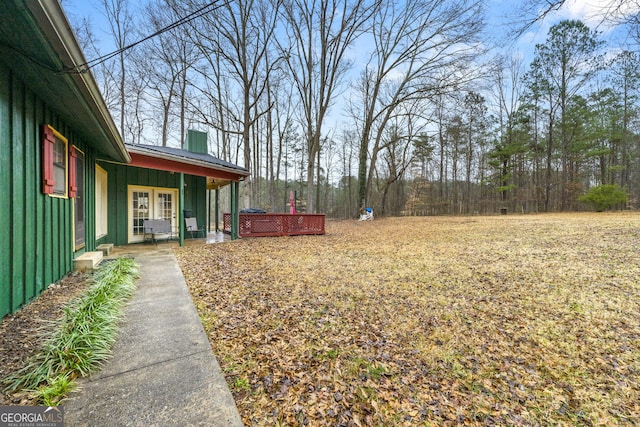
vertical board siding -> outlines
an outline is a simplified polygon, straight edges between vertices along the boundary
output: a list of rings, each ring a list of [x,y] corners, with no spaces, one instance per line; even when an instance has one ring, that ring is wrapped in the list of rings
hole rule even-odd
[[[52,229],[49,234],[51,241],[52,253],[60,253],[64,250],[62,240],[60,234],[63,228],[63,224],[59,223],[64,219],[62,217],[61,219],[60,198],[51,197],[51,208],[50,221],[45,221],[45,227]],[[56,277],[61,277],[60,268],[61,263],[59,255],[58,257],[50,257],[52,260],[52,274],[50,275],[51,279],[47,285],[55,280]]]
[[[191,210],[193,215],[197,218],[198,226],[205,225],[207,219],[206,215],[207,209],[206,204],[207,200],[206,196],[207,192],[206,187],[206,178],[198,176],[185,175],[185,182],[187,185],[185,189],[184,209]]]
[[[47,222],[52,218],[52,197],[46,197],[43,201],[43,210],[42,233],[43,238],[42,242],[44,267],[43,274],[43,288],[47,288],[49,284],[53,281],[53,257],[49,255],[54,252],[53,245],[52,231],[51,227],[47,226]]]
[[[36,232],[36,198],[34,193],[40,182],[35,180],[37,167],[36,162],[38,158],[35,147],[39,146],[38,139],[34,133],[37,129],[37,124],[35,118],[35,99],[31,93],[25,93],[24,98],[24,121],[23,132],[25,151],[25,192],[31,195],[25,198],[25,218],[25,261],[24,266],[25,276],[24,280],[25,288],[25,300],[29,301],[35,298],[38,294],[36,276],[36,257],[35,257],[37,237]]]
[[[25,293],[25,244],[26,240],[25,225],[25,203],[28,195],[24,183],[26,174],[25,165],[26,160],[24,138],[24,86],[15,81],[12,85],[12,110],[11,143],[12,153],[11,157],[13,170],[11,181],[12,207],[12,218],[11,225],[13,233],[12,244],[12,299],[14,303],[19,302],[23,303],[27,301]]]
[[[207,195],[208,191],[206,187],[206,177],[194,177],[194,186],[197,190],[197,195],[192,202],[194,206],[194,212],[197,212],[198,224],[204,226],[207,231],[209,228],[209,224],[206,223],[208,218],[207,214],[208,210],[207,205]]]
[[[208,133],[194,130],[188,130],[187,134],[186,149],[192,152],[206,154],[208,153],[207,138],[207,134]]]
[[[11,179],[10,158],[10,129],[8,125],[11,121],[11,104],[9,95],[10,80],[9,71],[0,65],[0,182],[4,183],[0,193],[0,207],[6,207],[10,206],[11,199],[10,191],[6,188]],[[10,260],[11,219],[10,215],[4,215],[0,217],[0,261],[0,304],[0,317],[11,311],[11,300],[10,283],[11,269],[10,263],[5,260]]]
[[[45,219],[45,201],[47,198],[34,196],[35,204],[34,220],[35,224],[34,230],[35,240],[35,247],[34,254],[36,258],[35,281],[35,295],[39,295],[46,287],[45,274],[46,270],[45,243],[44,227]],[[33,165],[35,172],[34,176],[35,180],[35,186],[32,191],[37,195],[40,191],[40,184],[42,181],[42,173],[40,152],[39,147],[40,135],[40,131],[37,126],[39,117],[44,117],[45,108],[43,103],[33,95],[34,109],[33,119],[36,127],[31,131],[35,142]]]
[[[0,206],[10,208],[0,219],[0,318],[17,310],[35,298],[51,284],[60,279],[73,268],[73,200],[43,195],[41,187],[41,159],[40,126],[49,123],[85,153],[86,188],[85,211],[87,248],[95,249],[95,212],[93,190],[95,183],[95,151],[77,136],[51,109],[12,72],[0,63],[0,184]]]
[[[84,176],[85,182],[84,198],[85,220],[85,251],[95,251],[97,246],[96,241],[96,225],[95,221],[96,215],[95,190],[96,182],[96,173],[95,168],[96,160],[94,152],[85,148]]]

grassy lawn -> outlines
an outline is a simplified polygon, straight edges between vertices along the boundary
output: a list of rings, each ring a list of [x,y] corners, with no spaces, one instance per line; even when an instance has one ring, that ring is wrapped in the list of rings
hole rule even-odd
[[[370,222],[328,221],[326,235],[277,238],[255,238],[222,244],[179,249],[177,255],[209,337],[246,425],[383,425],[639,425],[640,413],[640,215],[627,213],[470,217],[389,218]]]

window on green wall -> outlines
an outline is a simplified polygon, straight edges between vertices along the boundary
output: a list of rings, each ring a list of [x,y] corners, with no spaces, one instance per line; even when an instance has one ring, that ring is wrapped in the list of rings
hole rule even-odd
[[[68,169],[69,165],[68,158],[68,142],[66,138],[52,127],[45,124],[42,128],[42,144],[43,172],[42,176],[43,180],[42,184],[44,193],[59,197],[68,197]]]
[[[67,168],[67,151],[66,142],[59,138],[55,138],[53,168],[54,183],[53,194],[65,196],[66,195],[67,185],[66,186]]]

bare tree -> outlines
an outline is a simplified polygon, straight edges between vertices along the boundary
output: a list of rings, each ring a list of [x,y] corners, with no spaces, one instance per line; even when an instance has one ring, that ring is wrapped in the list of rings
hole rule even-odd
[[[358,191],[355,187],[353,172],[353,165],[357,156],[357,150],[359,138],[356,131],[352,130],[343,130],[340,139],[342,151],[339,153],[342,164],[341,178],[339,187],[342,191],[342,198],[339,200],[343,207],[339,212],[342,217],[347,218],[355,216],[357,211],[357,203],[355,191]]]
[[[314,174],[323,135],[322,130],[330,108],[339,90],[342,80],[351,64],[347,57],[348,50],[365,29],[372,14],[379,0],[285,0],[282,9],[286,24],[290,30],[289,40],[280,40],[281,51],[289,58],[287,62],[302,108],[302,119],[307,147],[307,212],[314,212]]]
[[[522,77],[524,73],[522,59],[516,56],[500,58],[495,68],[494,94],[498,107],[498,116],[497,140],[492,153],[497,174],[498,189],[503,205],[507,202],[508,195],[515,187],[513,173],[515,156],[524,151],[523,141],[516,137],[517,114],[520,108],[523,92]]]
[[[199,60],[198,51],[193,48],[186,34],[187,27],[178,27],[159,34],[144,45],[140,61],[141,68],[146,67],[146,74],[150,76],[149,86],[159,104],[160,111],[161,145],[167,146],[171,133],[170,125],[177,116],[178,125],[177,140],[182,148],[185,141],[186,133],[186,123],[187,89],[189,81],[188,73]],[[149,33],[155,33],[180,19],[181,10],[170,0],[161,0],[160,3],[150,4],[146,9]]]
[[[394,119],[392,124],[385,129],[385,133],[382,154],[382,161],[383,165],[380,169],[384,171],[384,177],[380,177],[379,181],[382,186],[381,190],[380,211],[382,215],[389,213],[399,215],[404,206],[405,200],[401,191],[403,185],[405,173],[412,163],[412,149],[416,140],[421,136],[426,122],[414,111],[405,111],[404,114],[400,114]],[[403,108],[414,109],[422,109],[422,103],[416,102],[411,105],[407,104]],[[396,191],[393,197],[389,197],[394,187]]]
[[[275,193],[275,181],[280,179],[284,174],[283,211],[287,211],[287,203],[289,203],[289,173],[290,159],[289,155],[292,147],[296,139],[296,127],[294,121],[294,112],[296,107],[295,100],[292,95],[293,86],[281,85],[276,81],[271,87],[274,107],[273,112],[275,115],[275,129],[278,148],[275,155],[276,157],[273,172],[273,188]]]
[[[125,127],[127,100],[127,57],[133,52],[125,49],[132,42],[135,35],[134,30],[135,26],[129,0],[100,0],[104,15],[108,23],[113,41],[119,53],[117,56],[118,62],[117,72],[110,76],[114,79],[114,83],[118,89],[117,94],[117,101],[121,135],[125,133]]]
[[[148,72],[147,63],[145,59],[137,56],[131,60],[131,74],[135,78],[130,78],[127,84],[128,100],[130,112],[125,123],[126,131],[122,138],[132,143],[137,144],[143,143],[147,122],[152,121],[148,110],[148,100],[146,94],[149,87],[151,76]]]
[[[269,52],[278,17],[279,2],[270,0],[238,0],[231,2],[226,2],[215,12],[203,16],[203,22],[199,22],[191,27],[194,43],[207,59],[211,69],[215,69],[225,81],[234,83],[233,89],[237,94],[230,91],[228,100],[238,97],[239,103],[234,103],[237,108],[237,114],[227,105],[220,104],[219,108],[224,111],[224,115],[239,126],[237,131],[232,130],[223,123],[211,123],[224,133],[239,132],[241,136],[245,168],[252,170],[252,135],[258,135],[251,129],[256,126],[258,120],[271,106],[261,109],[259,100],[267,94],[268,74],[272,72],[278,61],[274,60],[269,62],[271,68],[265,68],[265,56]],[[244,181],[244,206],[249,207],[251,203],[251,178]],[[187,0],[193,9],[209,2],[199,0]],[[223,98],[219,96],[217,102],[223,102]],[[222,85],[217,84],[219,92]]]
[[[359,87],[361,108],[361,135],[358,176],[359,182],[359,203],[366,204],[371,188],[372,170],[367,171],[367,155],[372,156],[369,163],[373,168],[380,150],[384,148],[382,138],[389,123],[405,103],[436,96],[452,89],[477,76],[467,68],[465,73],[458,72],[470,59],[472,54],[477,56],[481,51],[474,42],[481,28],[482,20],[480,3],[467,0],[438,0],[413,2],[395,1],[385,2],[374,15],[370,33],[374,48],[366,68],[361,77]]]
[[[239,156],[243,145],[242,136],[242,124],[240,120],[242,107],[236,99],[233,81],[225,72],[221,58],[214,51],[203,55],[204,63],[194,69],[198,75],[198,84],[195,88],[199,95],[189,102],[191,110],[195,116],[198,123],[214,128],[216,135],[216,147],[212,150],[219,158],[237,163],[241,162]]]
[[[621,167],[619,183],[621,187],[625,187],[631,190],[630,183],[630,174],[632,170],[633,144],[634,137],[631,124],[633,117],[638,114],[636,107],[638,100],[638,89],[640,89],[640,55],[634,52],[628,51],[623,51],[617,55],[610,67],[612,73],[611,79],[615,89],[614,92],[618,93],[621,103],[622,126],[620,139],[621,151]]]
[[[481,159],[483,152],[483,147],[486,146],[486,134],[488,126],[486,100],[478,93],[474,91],[470,91],[465,95],[464,102],[464,115],[466,130],[466,143],[464,148],[465,162],[465,187],[463,195],[463,202],[464,206],[463,210],[469,213],[476,208],[472,188],[472,183],[479,181],[474,179],[474,172],[478,175],[482,174],[481,167],[482,169]]]
[[[595,3],[598,7],[597,15],[586,17],[599,20],[600,24],[613,25],[624,25],[627,29],[631,37],[635,39],[636,43],[640,43],[640,0],[600,0]],[[567,2],[567,0],[524,0],[520,2],[512,19],[511,25],[513,28],[512,34],[516,38],[520,37],[532,27],[546,19],[554,13],[559,11]]]

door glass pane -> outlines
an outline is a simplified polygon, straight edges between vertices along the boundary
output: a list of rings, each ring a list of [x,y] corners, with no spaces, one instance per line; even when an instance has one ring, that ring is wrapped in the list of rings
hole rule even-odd
[[[144,219],[149,219],[149,191],[133,191],[132,197],[133,209],[132,216],[133,214],[133,235],[144,235]]]
[[[160,219],[166,219],[171,220],[173,216],[172,194],[168,193],[158,193],[157,216]]]

